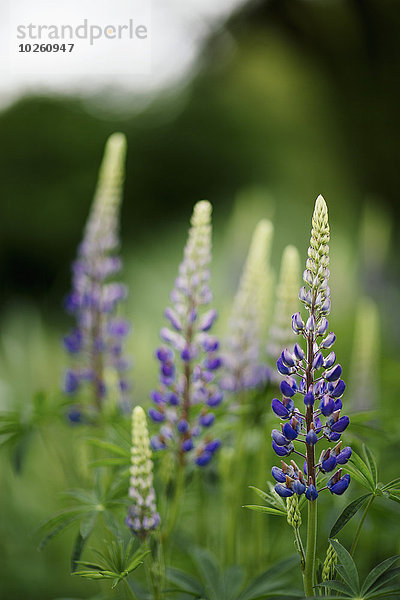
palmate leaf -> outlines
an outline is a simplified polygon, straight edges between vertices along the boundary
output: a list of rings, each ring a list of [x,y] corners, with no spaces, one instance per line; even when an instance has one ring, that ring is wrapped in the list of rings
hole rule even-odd
[[[260,575],[255,578],[240,595],[236,600],[256,600],[260,598],[265,598],[274,595],[278,597],[283,596],[296,597],[296,592],[286,589],[285,591],[285,582],[283,576],[294,568],[299,565],[299,558],[297,554],[291,556],[276,563]],[[299,597],[304,597],[302,592]]]
[[[245,508],[258,512],[266,513],[285,517],[286,513],[285,512],[278,509],[266,506],[260,505],[244,505],[243,508]]]
[[[378,483],[378,474],[376,461],[370,449],[364,444],[363,445],[363,452],[366,463],[372,476],[373,481],[375,486],[376,487]]]
[[[353,451],[349,462],[347,463],[346,468],[359,483],[374,493],[376,489],[376,486],[373,474],[371,472],[368,466],[363,460],[357,453]]]
[[[38,546],[38,550],[42,550],[54,538],[68,527],[79,520],[82,516],[83,513],[81,509],[71,508],[63,511],[47,520],[38,528],[38,533],[44,536],[41,540]]]
[[[224,572],[223,576],[223,580],[224,598],[227,600],[236,600],[243,586],[244,580],[244,573],[242,568],[237,566],[232,566],[227,568]]]
[[[190,554],[200,576],[209,600],[222,600],[223,596],[223,591],[221,574],[214,556],[210,552],[203,548],[196,547],[191,550]]]
[[[366,594],[374,585],[379,579],[383,575],[393,566],[400,557],[399,555],[396,555],[387,559],[375,567],[367,576],[365,580],[361,589],[361,594]]]
[[[371,600],[369,599],[378,598],[392,598],[392,597],[398,600],[400,593],[400,588],[398,587],[392,587],[388,586],[388,587],[382,589],[371,593],[366,596],[366,599]]]
[[[387,484],[383,486],[382,485],[382,490],[386,491],[387,490],[393,491],[398,490],[399,490],[400,493],[400,477],[396,478]]]
[[[87,568],[75,571],[71,574],[85,578],[94,579],[113,579],[112,587],[115,587],[133,571],[143,564],[144,558],[150,551],[140,547],[131,557],[132,548],[134,543],[131,538],[129,542],[126,546],[121,540],[114,540],[107,544],[106,551],[103,553],[95,549],[92,551],[101,559],[97,562],[83,561],[77,560],[76,564]]]
[[[108,451],[112,453],[127,459],[128,464],[130,461],[130,450],[123,448],[120,446],[111,442],[107,442],[107,441],[95,438],[87,438],[88,443],[94,446]]]
[[[352,558],[346,549],[337,541],[333,539],[329,539],[330,542],[337,554],[342,568],[338,566],[336,568],[340,574],[343,578],[345,582],[350,588],[355,595],[357,595],[359,591],[359,578],[357,569],[355,564]]]
[[[352,502],[346,506],[334,524],[330,532],[329,537],[334,538],[337,534],[347,523],[358,511],[369,497],[371,497],[371,494],[365,494]]]
[[[195,597],[196,598],[206,598],[206,593],[203,586],[198,580],[191,576],[180,570],[175,568],[169,567],[166,572],[166,576],[167,580],[176,585],[179,590]]]
[[[354,597],[353,591],[351,589],[347,584],[341,581],[337,580],[329,580],[319,584],[314,587],[322,587],[341,593],[345,595],[345,597],[352,598]]]

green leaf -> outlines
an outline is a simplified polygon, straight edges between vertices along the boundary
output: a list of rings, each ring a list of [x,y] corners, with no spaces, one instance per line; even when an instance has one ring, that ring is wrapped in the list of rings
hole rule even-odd
[[[398,600],[400,592],[400,588],[398,587],[385,587],[387,588],[383,588],[378,591],[373,591],[372,593],[368,594],[366,598],[370,599],[377,598],[387,598],[395,595],[397,600]]]
[[[347,464],[347,468],[363,486],[369,488],[373,493],[375,490],[375,483],[372,475],[368,467],[362,459],[357,453],[353,451],[350,460]]]
[[[223,577],[224,595],[225,600],[236,600],[242,588],[244,579],[244,575],[243,571],[240,567],[236,566],[231,566],[225,570]]]
[[[43,537],[38,546],[39,551],[43,550],[47,544],[64,530],[78,520],[79,520],[82,514],[80,510],[74,510],[70,510],[62,513],[53,517],[43,524],[38,530],[44,531],[48,530],[47,534]]]
[[[343,569],[343,574],[341,573],[346,583],[356,595],[359,591],[359,578],[356,566],[352,558],[346,549],[337,541],[333,539],[329,540],[335,550],[338,556],[340,562]]]
[[[285,596],[295,596],[296,594],[291,591],[283,591],[278,587],[283,586],[282,575],[284,575],[288,572],[293,570],[294,567],[299,565],[299,556],[296,554],[274,564],[274,565],[254,579],[242,593],[237,600],[256,600],[261,597],[267,597],[268,595]]]
[[[166,577],[169,581],[177,586],[180,590],[184,592],[192,595],[196,597],[200,598],[205,596],[205,591],[201,584],[193,577],[189,575],[178,569],[169,567],[166,572]]]
[[[387,484],[383,486],[382,485],[382,490],[397,489],[399,489],[400,487],[400,477],[396,478]]]
[[[346,506],[334,524],[329,534],[329,538],[334,538],[337,534],[347,523],[358,511],[365,502],[367,498],[371,497],[371,494],[365,494],[352,502]]]
[[[349,597],[353,597],[353,592],[351,588],[345,583],[337,580],[329,580],[331,581],[326,581],[321,583],[314,587],[325,587],[344,594]]]
[[[80,531],[75,539],[75,541],[71,556],[71,569],[72,573],[76,570],[77,562],[80,558],[87,539],[82,536]]]
[[[375,458],[369,448],[364,444],[363,445],[363,451],[366,462],[372,476],[375,486],[376,487],[378,482],[378,478],[376,461]]]
[[[217,563],[215,557],[205,549],[196,547],[191,551],[191,555],[194,562],[204,584],[207,596],[211,600],[222,600],[223,596],[221,574],[217,566]]]
[[[147,550],[139,548],[135,553],[132,558],[127,567],[126,570],[129,573],[136,569],[141,565],[143,564],[144,560],[144,559],[150,552],[150,550]]]
[[[114,454],[130,459],[130,451],[123,448],[114,443],[95,438],[88,438],[87,440],[89,444],[102,449],[107,450]]]
[[[258,512],[266,513],[285,517],[286,513],[284,511],[274,508],[266,506],[258,505],[244,505],[243,508],[245,508]]]
[[[400,496],[399,496],[395,494],[390,493],[388,497],[391,500],[396,502],[400,504]]]
[[[91,461],[90,461],[89,465],[91,468],[104,467],[109,467],[122,466],[127,465],[129,461],[124,458],[110,457],[108,458],[104,458]]]
[[[400,567],[395,567],[397,568],[392,568],[387,571],[381,576],[379,578],[373,587],[373,591],[375,591],[387,584],[394,579],[399,576],[400,572]]]
[[[362,595],[369,591],[370,589],[378,579],[380,577],[388,570],[393,566],[400,556],[396,555],[385,560],[375,567],[371,571],[367,576],[363,584],[361,591]]]
[[[81,521],[80,526],[80,532],[81,536],[85,539],[88,538],[94,527],[96,519],[98,515],[98,511],[94,511],[86,514]]]

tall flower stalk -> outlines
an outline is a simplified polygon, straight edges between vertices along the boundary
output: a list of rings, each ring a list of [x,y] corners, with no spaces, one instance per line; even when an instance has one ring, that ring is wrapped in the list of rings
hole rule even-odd
[[[96,409],[100,410],[106,397],[113,397],[122,406],[127,404],[128,383],[126,377],[126,370],[130,365],[123,355],[123,340],[129,331],[129,323],[117,315],[118,305],[126,297],[127,291],[124,285],[111,279],[121,270],[122,262],[116,253],[119,245],[118,231],[126,149],[126,142],[124,134],[116,133],[111,136],[107,142],[94,199],[86,226],[83,240],[78,250],[78,255],[72,267],[73,279],[73,288],[66,300],[66,310],[76,318],[76,326],[64,339],[64,344],[72,359],[72,366],[66,371],[64,389],[67,394],[74,395],[85,386],[89,387]]]
[[[153,483],[153,464],[151,458],[151,453],[150,442],[146,419],[146,414],[141,406],[137,406],[133,409],[132,420],[132,435],[131,458],[129,496],[131,503],[129,508],[126,523],[133,533],[143,541],[149,534],[153,530],[160,524],[160,517],[156,508],[156,501]]]
[[[212,308],[207,308],[212,299],[212,294],[209,286],[211,254],[211,204],[207,201],[201,201],[195,205],[183,260],[179,268],[179,273],[170,297],[172,305],[166,309],[165,314],[170,326],[161,329],[160,336],[164,344],[155,352],[160,366],[159,387],[150,393],[156,407],[149,409],[149,416],[161,426],[158,435],[153,436],[151,442],[155,450],[169,449],[175,454],[179,466],[183,467],[189,458],[201,467],[209,463],[220,444],[220,440],[211,438],[209,431],[215,419],[213,409],[221,404],[223,396],[215,379],[216,373],[221,366],[222,361],[219,355],[219,341],[209,333],[218,313]],[[183,473],[181,467],[177,473]]]
[[[279,277],[276,294],[276,301],[272,323],[269,333],[269,338],[267,346],[267,352],[269,357],[274,364],[277,359],[280,355],[282,348],[287,348],[292,352],[294,343],[293,336],[293,332],[290,323],[290,319],[297,307],[298,290],[300,285],[300,259],[298,251],[296,247],[292,245],[286,246],[282,255]],[[276,384],[280,384],[280,375],[274,370],[271,374],[271,380]]]
[[[233,305],[228,327],[228,333],[224,358],[224,368],[225,374],[221,382],[224,389],[237,393],[264,385],[268,379],[269,371],[266,364],[265,356],[266,318],[271,285],[271,275],[269,267],[269,258],[273,232],[273,227],[270,221],[263,219],[256,226]]]
[[[273,467],[272,473],[277,482],[274,490],[282,497],[305,494],[308,501],[307,542],[303,577],[306,596],[313,596],[317,526],[317,499],[320,492],[326,488],[333,494],[342,494],[348,487],[351,478],[348,474],[342,475],[342,467],[352,455],[350,447],[343,448],[340,439],[349,422],[349,418],[341,415],[342,401],[345,385],[341,377],[342,370],[333,351],[326,353],[335,343],[335,334],[328,331],[328,317],[331,307],[329,283],[329,242],[330,238],[327,207],[323,197],[319,196],[316,201],[313,215],[310,245],[303,278],[305,285],[300,289],[299,298],[308,313],[304,323],[299,311],[292,316],[292,331],[304,339],[305,349],[297,342],[292,351],[283,350],[277,362],[278,372],[285,377],[280,386],[283,400],[273,399],[272,410],[282,419],[281,430],[272,430],[273,447],[277,455],[283,458],[293,453],[302,457],[305,461],[301,470],[293,459],[289,465],[282,460],[281,468]],[[324,438],[336,445],[321,452],[319,459],[315,459],[315,445]],[[334,471],[338,467],[325,486],[318,489],[318,475]],[[305,408],[304,413],[295,407],[294,397],[297,393],[303,396]],[[294,446],[299,441],[305,452],[299,452]],[[327,418],[324,426],[321,418]]]

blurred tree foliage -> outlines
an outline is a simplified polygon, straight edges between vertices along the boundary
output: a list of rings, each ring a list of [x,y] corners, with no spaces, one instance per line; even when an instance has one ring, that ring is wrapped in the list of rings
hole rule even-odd
[[[2,301],[28,293],[52,301],[68,288],[68,266],[78,242],[92,196],[104,143],[111,131],[122,130],[128,135],[128,174],[123,219],[124,240],[142,244],[159,227],[165,226],[200,198],[208,197],[216,206],[216,212],[222,219],[238,190],[249,185],[265,186],[280,203],[290,210],[294,221],[320,191],[339,207],[344,224],[357,221],[366,194],[377,194],[397,218],[399,214],[397,173],[400,85],[398,77],[400,4],[387,0],[275,0],[249,3],[211,36],[191,79],[184,87],[161,95],[139,113],[118,119],[114,114],[99,116],[80,100],[68,97],[26,97],[0,113],[0,167],[3,197],[0,224],[0,275],[3,288]]]

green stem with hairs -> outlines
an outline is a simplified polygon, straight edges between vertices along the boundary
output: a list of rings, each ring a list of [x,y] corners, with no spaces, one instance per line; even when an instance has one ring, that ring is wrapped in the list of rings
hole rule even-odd
[[[354,553],[359,539],[362,527],[366,518],[368,512],[375,498],[375,495],[372,495],[367,504],[365,508],[361,519],[358,525],[355,535],[354,539],[351,547],[350,554],[352,557]]]
[[[307,535],[307,542],[305,562],[305,567],[303,573],[303,579],[305,594],[307,598],[313,596],[313,591],[315,568],[316,542],[317,536],[317,501],[308,501],[308,512]]]

